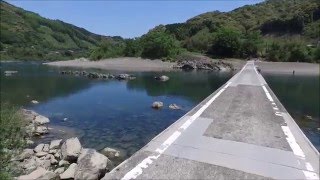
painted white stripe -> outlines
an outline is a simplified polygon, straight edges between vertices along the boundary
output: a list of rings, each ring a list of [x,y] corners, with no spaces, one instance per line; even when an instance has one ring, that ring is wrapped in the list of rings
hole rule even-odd
[[[303,158],[305,158],[305,154],[304,153],[300,147],[297,143],[291,131],[288,126],[281,126],[281,127],[283,131],[287,137],[288,138],[286,138],[290,146],[293,151],[294,154]]]
[[[305,174],[306,179],[311,180],[319,180],[319,178],[317,174],[313,172],[308,171],[304,171],[303,169],[304,176]]]

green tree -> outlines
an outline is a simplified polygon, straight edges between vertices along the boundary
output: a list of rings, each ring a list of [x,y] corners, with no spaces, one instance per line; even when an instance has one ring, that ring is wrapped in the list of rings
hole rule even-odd
[[[125,43],[124,56],[131,57],[137,57],[141,56],[142,50],[140,39],[128,39],[124,41],[126,42]]]
[[[179,44],[177,40],[171,35],[167,34],[164,30],[165,29],[161,29],[157,28],[159,29],[151,30],[150,32],[143,36],[141,40],[142,44],[142,52],[141,56],[147,58],[155,59],[162,58],[169,58],[169,59],[173,58],[181,52],[181,49]]]
[[[237,31],[229,28],[221,28],[215,33],[213,42],[211,48],[210,50],[209,48],[209,54],[220,57],[235,57],[237,54],[241,46],[240,41],[241,34]]]
[[[188,50],[193,51],[200,52],[204,52],[204,53],[208,51],[209,46],[213,39],[213,37],[212,33],[210,33],[208,28],[206,28],[200,31],[196,34],[190,38],[186,40],[185,45],[184,45]]]
[[[112,58],[116,57],[123,56],[125,47],[125,44],[121,42],[105,41],[101,46],[94,49],[92,51],[90,55],[90,59],[95,60],[97,60],[105,58]]]
[[[251,57],[256,57],[258,56],[258,52],[261,47],[262,43],[262,39],[260,33],[258,32],[249,32],[249,33],[245,35],[243,40],[241,44],[241,48],[239,54],[240,56],[244,58]]]

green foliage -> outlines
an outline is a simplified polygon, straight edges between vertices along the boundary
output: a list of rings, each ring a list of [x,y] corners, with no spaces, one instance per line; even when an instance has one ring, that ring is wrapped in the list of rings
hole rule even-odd
[[[237,55],[241,45],[240,39],[241,33],[232,29],[225,28],[221,28],[214,34],[214,38],[211,49],[209,49],[209,53],[212,55],[220,57],[234,57]]]
[[[141,56],[142,50],[142,46],[140,40],[141,39],[128,39],[124,41],[126,42],[125,43],[124,56],[131,57],[137,57]]]
[[[317,47],[314,51],[314,57],[313,58],[315,62],[319,63],[320,61],[320,47]]]
[[[162,58],[166,58],[170,59],[173,58],[180,53],[181,53],[181,49],[179,44],[173,36],[166,33],[164,29],[154,29],[147,34],[141,37],[142,48],[143,46],[141,56],[145,58],[156,59]]]
[[[123,56],[125,47],[125,44],[121,42],[112,42],[106,41],[108,42],[104,42],[101,46],[94,49],[93,50],[90,55],[90,59],[95,60],[110,58],[114,58],[116,57]]]
[[[24,137],[25,132],[24,132],[23,128],[24,124],[22,116],[18,111],[17,109],[5,103],[1,103],[0,124],[0,178],[3,179],[9,179],[11,170],[10,163],[10,159],[13,157],[14,153],[18,151],[25,146]]]
[[[186,39],[184,46],[187,50],[196,52],[200,52],[204,53],[208,51],[209,46],[213,39],[213,34],[209,32],[209,29],[207,28],[205,28],[196,33],[195,35],[190,38]]]
[[[241,47],[239,52],[239,56],[242,57],[246,58],[247,57],[255,57],[259,56],[259,50],[261,50],[262,44],[262,38],[259,32],[255,31],[256,32],[248,32],[248,34],[244,35],[244,39],[242,40]]]

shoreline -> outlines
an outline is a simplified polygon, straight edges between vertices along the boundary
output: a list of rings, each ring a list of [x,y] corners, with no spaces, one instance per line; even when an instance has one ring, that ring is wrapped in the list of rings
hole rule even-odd
[[[258,61],[254,63],[261,69],[261,73],[264,74],[293,74],[293,70],[295,75],[319,75],[320,73],[320,64],[309,63],[297,62],[272,62],[262,61]]]

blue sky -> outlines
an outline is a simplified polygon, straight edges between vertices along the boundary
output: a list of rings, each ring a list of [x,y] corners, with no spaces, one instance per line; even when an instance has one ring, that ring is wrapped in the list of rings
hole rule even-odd
[[[35,12],[46,18],[57,19],[82,27],[92,32],[103,35],[116,36],[121,36],[127,38],[138,37],[145,33],[150,29],[160,24],[167,24],[180,22],[184,22],[190,18],[203,13],[216,10],[223,11],[229,11],[247,4],[254,4],[264,1],[262,0],[213,0],[209,1],[205,0],[185,1],[154,1],[150,0],[140,1],[133,0],[129,1],[111,1],[107,0],[103,1],[69,1],[61,0],[51,1],[47,0],[19,1],[9,1],[8,2],[24,9]]]

